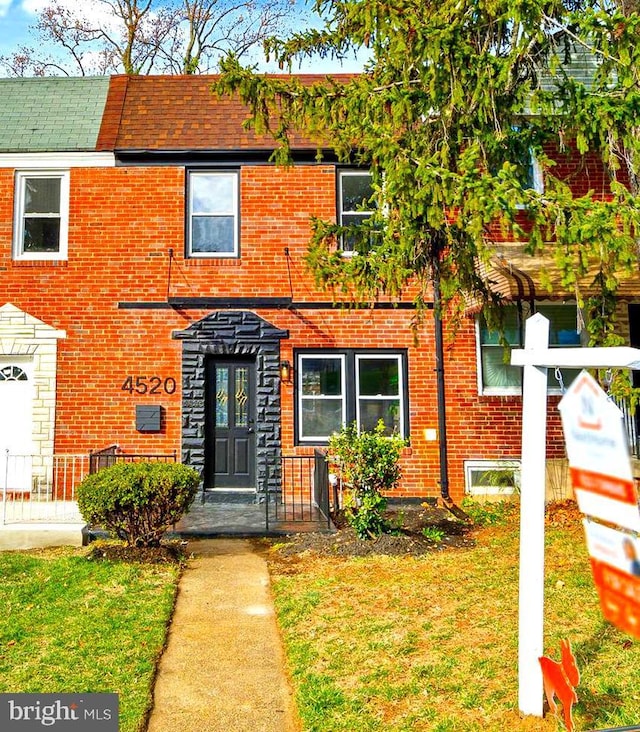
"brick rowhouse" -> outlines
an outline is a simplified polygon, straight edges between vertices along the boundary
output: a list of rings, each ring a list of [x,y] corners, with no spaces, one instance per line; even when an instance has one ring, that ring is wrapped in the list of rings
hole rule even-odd
[[[292,364],[292,379],[277,382],[278,424],[264,438],[284,455],[311,454],[318,444],[299,439],[300,354],[391,354],[402,359],[408,445],[402,457],[403,477],[397,496],[425,499],[440,494],[433,320],[428,313],[415,341],[410,326],[413,310],[391,304],[360,308],[333,306],[330,293],[319,291],[304,263],[312,216],[335,221],[339,196],[337,166],[330,161],[314,163],[312,146],[302,140],[294,166],[282,169],[268,162],[270,143],[242,130],[244,110],[232,100],[215,100],[207,77],[113,77],[104,107],[95,151],[114,154],[114,164],[59,166],[69,171],[68,254],[64,259],[39,261],[14,256],[15,173],[24,166],[17,152],[14,164],[0,167],[0,305],[8,303],[66,335],[58,340],[55,385],[54,453],[86,452],[117,444],[128,452],[161,453],[173,451],[202,468],[205,441],[196,422],[208,391],[202,383],[207,359],[250,361],[256,365],[257,384],[273,384],[274,370],[283,360]],[[485,394],[478,384],[479,347],[476,317],[471,314],[445,343],[446,408],[451,496],[458,502],[465,492],[465,460],[519,460],[521,445],[521,398],[517,393]],[[190,171],[231,171],[238,176],[239,255],[219,258],[187,256]],[[161,406],[161,429],[147,432],[136,424],[136,406]],[[550,409],[548,457],[563,457],[558,411]],[[592,160],[581,174],[568,162],[566,172],[590,188],[603,174]],[[185,364],[193,364],[195,376],[185,382]],[[37,170],[54,170],[57,165],[43,159]]]

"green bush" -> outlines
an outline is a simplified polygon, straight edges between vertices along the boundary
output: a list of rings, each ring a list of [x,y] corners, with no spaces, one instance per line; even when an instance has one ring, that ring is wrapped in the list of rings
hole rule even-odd
[[[384,422],[380,421],[373,432],[358,431],[355,423],[343,427],[340,432],[334,434],[330,437],[328,449],[328,461],[334,464],[344,487],[350,491],[345,506],[345,518],[361,539],[372,538],[391,529],[383,515],[387,505],[387,500],[380,492],[396,488],[401,478],[401,469],[399,463],[400,453],[407,442],[397,435],[387,436]]]
[[[77,495],[78,505],[83,518],[88,524],[100,526],[116,535],[128,545],[141,547],[158,546],[165,531],[180,519],[195,497],[200,478],[199,473],[192,468],[178,463],[142,462],[138,463],[118,463],[85,478],[79,486]]]

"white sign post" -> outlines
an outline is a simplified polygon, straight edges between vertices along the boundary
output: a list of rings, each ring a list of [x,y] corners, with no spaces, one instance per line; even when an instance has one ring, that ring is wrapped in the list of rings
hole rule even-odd
[[[549,321],[538,313],[526,320],[525,348],[511,351],[511,365],[523,366],[523,388],[520,549],[519,602],[519,709],[523,714],[543,717],[543,680],[538,658],[543,655],[544,563],[544,524],[547,402],[547,372],[549,368],[640,368],[640,350],[628,347],[590,348],[548,348]]]

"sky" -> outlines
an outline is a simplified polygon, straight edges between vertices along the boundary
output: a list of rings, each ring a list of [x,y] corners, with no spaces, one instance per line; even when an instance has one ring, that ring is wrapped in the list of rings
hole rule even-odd
[[[7,54],[23,45],[32,46],[36,45],[36,33],[29,33],[29,27],[36,23],[38,11],[50,4],[50,0],[0,0],[0,55]],[[294,72],[337,73],[350,73],[362,70],[362,62],[355,60],[341,64],[330,61],[316,62],[305,62],[300,68],[294,67]],[[301,1],[299,5],[303,6],[307,3]]]
[[[30,0],[0,0],[0,54],[4,54],[11,49],[21,44],[28,42],[28,26],[35,21],[35,14],[33,8],[38,4]]]

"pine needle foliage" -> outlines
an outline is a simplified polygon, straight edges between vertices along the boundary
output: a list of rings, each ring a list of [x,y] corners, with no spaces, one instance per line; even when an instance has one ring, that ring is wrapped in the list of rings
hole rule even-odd
[[[336,244],[345,231],[333,222],[315,220],[307,260],[319,283],[338,297],[361,301],[382,296],[397,298],[412,293],[419,314],[433,299],[434,276],[439,280],[443,311],[461,314],[469,298],[482,302],[488,317],[496,322],[501,300],[478,274],[478,262],[489,262],[498,240],[521,241],[528,254],[552,254],[565,291],[574,292],[580,306],[585,306],[585,277],[592,310],[615,295],[620,278],[638,266],[640,138],[637,123],[640,106],[640,80],[638,72],[640,17],[634,12],[623,13],[615,4],[586,0],[317,0],[315,7],[323,27],[267,41],[267,53],[286,71],[293,71],[298,60],[315,57],[341,59],[363,51],[368,57],[363,74],[322,78],[313,83],[293,75],[260,75],[229,55],[221,65],[222,74],[214,89],[219,94],[238,94],[251,110],[247,125],[274,138],[277,148],[272,159],[279,164],[291,163],[293,134],[302,134],[315,141],[319,158],[329,148],[342,163],[367,167],[373,176],[372,217],[355,235],[357,256],[342,257]],[[526,180],[529,152],[534,154],[545,180],[544,191],[529,186]],[[566,159],[580,160],[581,186],[561,175]],[[589,169],[594,159],[605,166],[606,176],[591,188]],[[606,332],[591,333],[595,342],[607,342]]]

